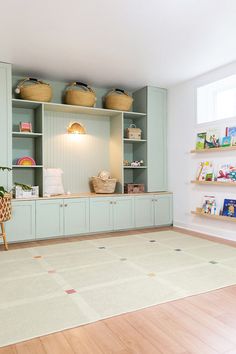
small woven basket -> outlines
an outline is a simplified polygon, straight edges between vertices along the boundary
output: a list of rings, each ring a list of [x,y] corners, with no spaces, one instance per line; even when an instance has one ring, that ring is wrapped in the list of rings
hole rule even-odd
[[[12,213],[11,199],[11,195],[6,193],[3,198],[0,198],[0,222],[5,222],[11,219]]]
[[[107,179],[103,179],[99,177],[94,176],[93,178],[92,176],[92,183],[95,193],[100,194],[105,194],[114,193],[116,185],[117,179],[111,178]]]
[[[94,107],[94,106],[96,102],[96,95],[93,89],[86,84],[79,82],[72,82],[74,83],[70,83],[66,89],[65,94],[65,103],[70,105],[74,105],[90,107]]]
[[[16,93],[19,94],[21,99],[34,101],[47,102],[51,101],[52,97],[52,90],[50,85],[40,80],[33,78],[27,78],[19,82],[15,90]]]
[[[129,111],[133,102],[133,98],[125,91],[120,89],[114,89],[110,91],[109,91],[106,96],[104,101],[105,103],[105,108],[109,109],[125,111]]]

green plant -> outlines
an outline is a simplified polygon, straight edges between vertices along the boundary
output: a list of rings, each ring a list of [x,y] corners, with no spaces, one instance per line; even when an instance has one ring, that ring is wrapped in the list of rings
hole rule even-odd
[[[14,186],[19,186],[23,188],[23,190],[30,190],[32,189],[31,186],[24,184],[18,183],[14,183]],[[10,191],[8,191],[3,187],[5,186],[0,186],[0,198],[3,198],[6,193],[11,193],[11,189]],[[0,166],[0,170],[3,171],[9,171],[7,172],[11,171],[11,168],[7,167],[4,167]]]

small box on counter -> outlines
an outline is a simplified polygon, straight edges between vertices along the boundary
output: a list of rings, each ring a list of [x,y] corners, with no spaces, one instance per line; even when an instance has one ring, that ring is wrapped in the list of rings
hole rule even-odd
[[[145,191],[145,185],[143,184],[136,184],[126,183],[124,186],[124,193],[130,194],[135,193],[144,193]]]
[[[25,190],[20,186],[15,186],[13,195],[15,199],[28,198],[38,198],[39,196],[39,187],[37,186],[32,186],[30,190]]]

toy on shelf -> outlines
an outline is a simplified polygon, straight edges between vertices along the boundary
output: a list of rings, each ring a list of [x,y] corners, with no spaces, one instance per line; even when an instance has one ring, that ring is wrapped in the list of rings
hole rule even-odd
[[[138,160],[131,162],[131,167],[138,167],[143,166],[144,161],[142,160],[138,161]]]
[[[19,127],[20,132],[27,132],[31,133],[32,131],[32,124],[29,122],[20,122]]]
[[[36,163],[34,159],[30,157],[26,156],[25,157],[19,158],[17,161],[17,165],[24,166],[32,166],[36,165]]]

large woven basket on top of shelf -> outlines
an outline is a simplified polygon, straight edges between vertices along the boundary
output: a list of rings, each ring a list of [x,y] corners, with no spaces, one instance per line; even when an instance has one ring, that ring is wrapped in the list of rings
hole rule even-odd
[[[11,195],[7,193],[6,193],[3,198],[0,198],[0,223],[3,222],[5,222],[11,219],[12,213],[11,199]]]
[[[113,90],[109,91],[105,97],[105,101],[104,99],[105,104],[105,108],[109,109],[125,111],[129,111],[133,102],[133,98],[125,91],[121,89],[111,89]]]
[[[19,94],[21,99],[34,101],[47,102],[51,101],[52,97],[52,89],[50,85],[49,84],[37,79],[33,78],[27,78],[19,82],[15,90],[16,93]]]
[[[93,178],[92,176],[92,183],[95,193],[100,194],[105,194],[114,193],[116,185],[117,179],[113,178],[103,179],[99,177],[94,176]]]
[[[94,106],[96,102],[96,95],[94,90],[86,84],[81,82],[71,82],[66,89],[65,94],[65,103],[70,105],[74,105],[90,107],[94,107]]]

